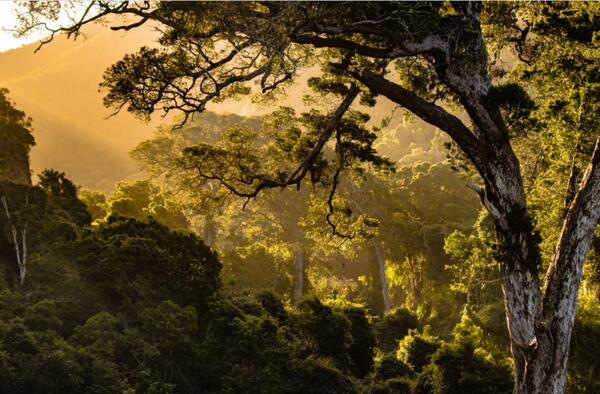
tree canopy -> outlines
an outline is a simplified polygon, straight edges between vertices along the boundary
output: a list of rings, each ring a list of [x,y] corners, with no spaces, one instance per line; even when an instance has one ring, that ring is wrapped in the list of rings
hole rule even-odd
[[[351,213],[350,206],[335,201],[343,173],[359,177],[367,167],[385,167],[390,163],[374,150],[376,132],[364,110],[385,98],[445,133],[452,140],[448,147],[454,166],[472,176],[471,188],[477,193],[494,227],[488,255],[499,268],[518,393],[561,392],[565,390],[567,361],[584,264],[600,215],[600,141],[598,137],[598,3],[370,2],[366,3],[278,2],[95,2],[89,3],[71,24],[54,29],[46,42],[61,32],[77,36],[85,24],[116,14],[125,18],[110,25],[116,30],[129,30],[147,23],[159,24],[161,33],[157,46],[147,46],[115,63],[104,75],[105,104],[117,111],[125,109],[145,118],[157,111],[182,113],[181,126],[210,103],[248,95],[273,103],[302,73],[319,68],[307,83],[313,89],[311,110],[298,116],[293,110],[279,108],[258,132],[230,127],[221,143],[199,143],[184,149],[184,166],[198,174],[198,184],[216,180],[222,189],[248,201],[271,189],[319,183],[329,188],[327,221],[336,236],[348,235],[338,231],[334,212]],[[57,16],[61,3],[29,3],[20,32],[47,26],[43,20]],[[441,347],[441,352],[456,352],[430,358],[440,368],[449,360],[471,354],[472,346]],[[512,66],[501,63],[510,55]],[[548,194],[554,197],[549,205],[544,200]]]
[[[0,139],[3,141],[0,150],[0,180],[27,184],[31,184],[31,178],[29,164],[29,152],[31,148],[35,143],[32,134],[31,123],[31,119],[27,118],[24,112],[18,110],[8,98],[9,91],[4,88],[0,88]]]

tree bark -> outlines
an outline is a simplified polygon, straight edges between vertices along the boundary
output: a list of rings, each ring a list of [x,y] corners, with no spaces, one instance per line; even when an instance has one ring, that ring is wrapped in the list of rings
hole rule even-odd
[[[522,383],[528,391],[522,392],[559,393],[565,392],[566,372],[571,335],[577,307],[578,293],[583,271],[583,267],[595,229],[600,218],[600,136],[596,142],[593,154],[578,191],[568,212],[564,222],[553,259],[546,274],[542,304],[535,331],[536,340],[534,348],[533,370]]]
[[[2,196],[1,200],[10,228],[16,256],[18,271],[19,269],[19,276],[20,284],[23,285],[27,272],[27,232],[28,226],[26,222],[20,232],[21,238],[21,242],[19,242],[19,232],[11,217],[6,198],[6,196]],[[28,196],[26,196],[26,207],[28,204]]]
[[[304,277],[306,261],[306,256],[304,251],[297,251],[294,256],[294,285],[292,297],[292,301],[295,306],[302,298],[304,294],[304,284],[305,280]]]
[[[600,138],[581,184],[566,216],[553,259],[547,272],[543,292],[540,286],[537,270],[540,259],[533,233],[533,228],[527,213],[521,182],[502,182],[507,179],[521,179],[515,171],[511,176],[512,166],[498,166],[498,161],[491,161],[496,164],[483,174],[486,182],[486,190],[481,193],[483,202],[494,219],[496,229],[503,247],[500,258],[502,262],[502,279],[508,325],[515,368],[516,389],[518,393],[565,393],[566,371],[570,340],[575,317],[579,289],[584,263],[600,214]],[[504,149],[511,149],[508,144]],[[502,148],[497,151],[502,155]]]
[[[215,241],[215,224],[213,219],[212,216],[208,216],[205,218],[205,222],[202,228],[202,232],[203,242],[209,247],[213,247],[213,245]]]
[[[379,244],[376,239],[372,239],[373,246],[378,265],[378,270],[381,288],[384,308],[385,314],[391,310],[391,304],[389,296],[389,288],[385,270],[385,260]]]
[[[377,260],[379,277],[382,294],[382,297],[384,309],[384,313],[391,311],[391,303],[389,295],[389,287],[385,270],[385,259],[379,243],[376,237],[372,239],[372,244],[375,252],[375,256]],[[356,209],[360,214],[365,214],[361,207],[356,200],[351,200]]]

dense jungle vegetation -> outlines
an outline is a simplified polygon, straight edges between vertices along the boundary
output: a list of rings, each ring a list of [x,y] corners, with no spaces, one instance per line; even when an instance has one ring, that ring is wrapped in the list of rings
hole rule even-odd
[[[595,3],[377,3],[305,3],[97,2],[97,13],[137,16],[116,28],[131,29],[149,21],[162,24],[161,49],[146,47],[113,65],[104,75],[105,103],[146,117],[156,110],[180,110],[180,115],[130,152],[145,177],[116,183],[110,193],[77,187],[60,168],[31,174],[29,154],[35,147],[35,122],[0,88],[0,393],[445,393],[600,393],[600,239],[596,234],[600,177],[598,25],[600,7]],[[274,109],[261,117],[207,112],[206,103],[248,95],[263,100]],[[276,105],[278,96],[301,67],[309,69],[307,111]],[[36,17],[53,17],[62,5],[29,2],[24,30],[36,27]],[[377,101],[385,97],[405,110],[378,111]],[[59,31],[74,34],[89,21],[84,19]],[[241,83],[259,79],[260,93]]]

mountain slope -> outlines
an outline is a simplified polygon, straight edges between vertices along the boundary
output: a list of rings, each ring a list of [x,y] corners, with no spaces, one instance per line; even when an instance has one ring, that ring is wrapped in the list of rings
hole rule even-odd
[[[150,28],[136,30],[126,34],[113,32],[101,26],[91,26],[86,30],[90,38],[68,41],[62,37],[43,47],[38,53],[34,53],[37,43],[0,54],[0,85],[10,90],[10,98],[33,119],[34,133],[37,144],[31,152],[32,166],[34,174],[48,167],[65,171],[76,183],[88,188],[111,189],[115,181],[135,177],[139,172],[136,165],[128,156],[128,152],[141,141],[151,136],[156,122],[147,125],[125,112],[107,119],[111,112],[102,106],[103,93],[97,89],[104,70],[126,53],[134,51],[142,45],[153,41],[154,33]]]

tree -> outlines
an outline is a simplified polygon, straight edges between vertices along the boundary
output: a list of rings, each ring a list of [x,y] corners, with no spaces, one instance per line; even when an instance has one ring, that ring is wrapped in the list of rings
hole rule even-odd
[[[7,185],[2,185],[2,194],[0,198],[1,205],[4,217],[2,221],[8,229],[8,237],[11,241],[17,263],[19,280],[21,285],[23,284],[27,275],[28,249],[28,238],[29,222],[31,218],[31,208],[29,202],[29,197],[30,191],[28,185],[19,185],[9,184]],[[16,206],[12,206],[11,196],[20,199],[24,199],[24,201]]]
[[[14,189],[24,189],[25,193],[16,197],[23,200],[25,207],[19,210],[27,211],[29,203],[27,187],[19,188],[18,184],[31,185],[29,161],[29,152],[34,143],[31,127],[31,119],[26,117],[25,113],[17,109],[8,98],[8,90],[0,87],[0,138],[3,142],[0,148],[0,185],[3,189],[0,195],[0,206],[3,218],[7,224],[12,242],[19,272],[20,283],[23,284],[27,273],[27,244],[28,218],[24,217],[16,208],[11,206],[11,197],[15,197]],[[15,184],[11,187],[8,183]]]
[[[323,164],[322,149],[330,138],[337,142],[331,184],[334,191],[340,173],[349,167],[348,158],[360,160],[363,153],[344,144],[344,139],[360,138],[364,131],[353,126],[351,105],[359,95],[364,104],[374,104],[374,96],[383,96],[446,133],[480,177],[480,184],[471,185],[492,217],[500,247],[498,253],[516,379],[515,386],[518,393],[564,392],[568,351],[574,320],[582,269],[600,214],[600,139],[596,138],[597,123],[591,123],[590,140],[595,140],[584,175],[569,184],[570,194],[553,256],[543,264],[522,170],[510,140],[515,129],[511,116],[520,108],[515,98],[526,96],[519,82],[507,90],[494,85],[487,45],[500,42],[514,50],[522,61],[540,66],[534,73],[552,76],[544,62],[549,59],[548,43],[560,38],[579,48],[578,62],[588,67],[590,77],[597,79],[597,31],[598,5],[585,3],[573,5],[569,3],[516,6],[465,2],[371,3],[289,3],[259,2],[227,3],[115,3],[100,1],[89,4],[84,14],[71,25],[52,31],[76,34],[84,24],[110,14],[131,16],[135,19],[112,28],[125,31],[150,21],[162,24],[161,47],[146,47],[118,62],[105,74],[106,104],[146,116],[157,110],[180,110],[187,118],[210,102],[252,92],[245,82],[256,81],[263,95],[275,95],[298,74],[300,68],[317,63],[324,65],[322,74],[312,82],[320,91],[343,97],[328,116],[320,116],[295,167],[272,172],[256,171],[261,167],[251,167],[241,183],[230,186],[232,192],[251,199],[267,188],[300,185],[307,175],[313,177]],[[53,9],[39,5],[31,8],[34,17],[24,21],[23,32],[38,24]],[[469,124],[450,112],[439,100],[468,114]],[[598,95],[596,89],[586,97],[586,108],[596,108]],[[542,266],[547,266],[542,286]],[[561,114],[569,107],[555,108]],[[553,83],[550,77],[543,86]]]
[[[0,148],[0,182],[9,181],[31,185],[31,180],[29,162],[29,152],[31,148],[35,143],[32,134],[31,119],[26,117],[25,113],[15,108],[13,103],[9,100],[8,95],[9,91],[4,88],[0,88],[0,138],[3,142]]]
[[[86,206],[91,216],[92,222],[99,219],[101,220],[107,217],[106,196],[102,192],[84,189],[80,191],[79,196],[81,200]]]
[[[85,226],[91,222],[91,217],[87,210],[86,205],[78,199],[76,186],[70,180],[66,178],[65,174],[56,170],[46,169],[39,176],[39,186],[45,191],[49,198],[50,208],[56,211],[61,210],[62,216],[71,222],[81,227]]]
[[[94,228],[86,228],[82,235],[70,247],[71,259],[78,265],[81,276],[100,297],[96,302],[113,310],[119,308],[129,308],[138,304],[142,305],[160,299],[172,299],[183,304],[203,305],[219,286],[218,276],[221,266],[216,255],[194,235],[182,232],[171,231],[166,227],[151,219],[146,224],[130,218],[112,216]]]
[[[66,178],[65,174],[52,170],[44,170],[39,176],[39,184],[34,186],[20,183],[0,182],[0,206],[2,214],[0,218],[0,226],[5,234],[1,242],[8,242],[7,252],[6,256],[16,260],[18,271],[10,276],[18,277],[22,286],[29,275],[32,262],[35,266],[39,261],[40,255],[54,248],[60,248],[63,242],[74,240],[82,227],[89,224],[91,219],[84,204],[77,198],[76,188],[71,181]],[[3,253],[5,248],[2,244]],[[14,271],[9,268],[9,272]]]
[[[403,304],[413,309],[420,309],[429,313],[436,307],[432,304],[448,304],[437,300],[448,286],[448,279],[444,267],[446,257],[442,249],[443,238],[453,230],[469,228],[474,220],[479,202],[476,196],[470,193],[465,193],[465,178],[451,170],[450,166],[444,163],[432,164],[425,162],[418,162],[410,166],[398,167],[396,173],[381,179],[371,178],[362,188],[365,192],[356,192],[354,198],[362,200],[361,205],[368,206],[367,214],[380,219],[379,237],[388,260],[387,269],[392,295],[398,304]],[[375,204],[370,202],[379,201]]]
[[[139,180],[132,182],[118,182],[113,193],[106,201],[106,209],[109,215],[116,215],[134,218],[138,220],[142,220],[151,217],[163,225],[168,227],[173,230],[180,229],[187,229],[189,224],[185,214],[183,204],[170,192],[161,190],[161,188],[155,185],[149,180]]]
[[[357,236],[352,240],[346,239],[343,245],[336,244],[337,253],[333,252],[327,234],[331,229],[323,218],[328,196],[320,188],[300,190],[264,191],[260,199],[250,204],[234,194],[216,178],[244,176],[248,166],[254,166],[272,152],[282,153],[274,163],[279,166],[289,159],[289,152],[282,152],[281,146],[285,144],[290,151],[296,148],[288,136],[297,136],[303,119],[296,116],[292,108],[283,108],[268,116],[248,118],[234,115],[221,115],[209,112],[199,114],[178,130],[160,127],[154,139],[143,142],[132,151],[132,155],[142,167],[178,194],[185,196],[188,214],[196,230],[214,248],[220,252],[224,266],[223,274],[243,287],[258,288],[270,287],[282,293],[291,293],[292,302],[296,305],[310,286],[305,272],[315,273],[316,264],[329,263],[358,249],[361,243]],[[360,220],[343,223],[336,222],[340,232],[354,231],[357,235],[367,218],[361,216]],[[357,197],[355,192],[343,190],[337,195]],[[198,154],[190,155],[190,149]],[[293,260],[293,271],[289,266]],[[288,283],[291,275],[293,284]],[[210,154],[210,160],[203,158]],[[264,169],[268,169],[262,160]]]
[[[411,329],[415,329],[419,327],[419,322],[417,316],[413,313],[406,309],[401,308],[395,309],[384,315],[382,319],[374,324],[374,331],[376,338],[378,348],[383,352],[388,353],[396,350],[399,341],[407,335]]]

